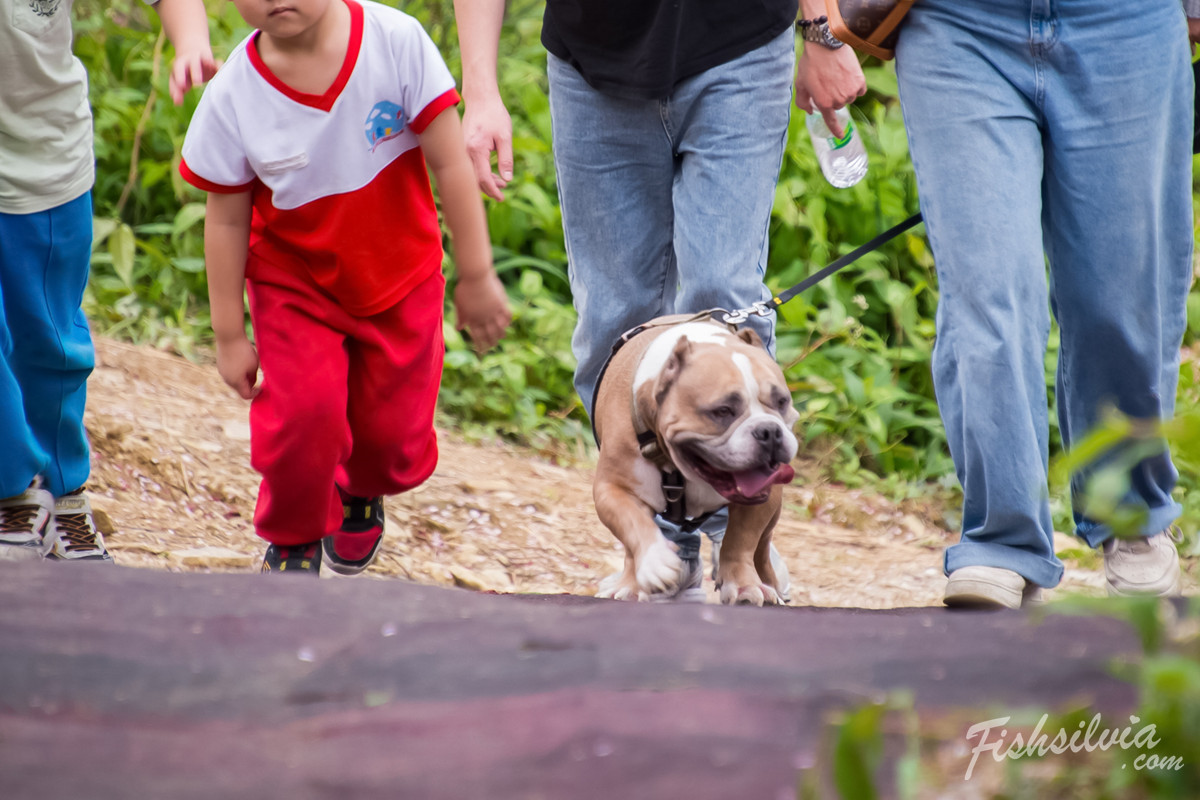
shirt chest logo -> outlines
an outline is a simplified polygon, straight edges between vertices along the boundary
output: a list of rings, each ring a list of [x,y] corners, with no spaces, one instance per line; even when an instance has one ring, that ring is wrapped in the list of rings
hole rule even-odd
[[[53,17],[57,12],[63,0],[27,0],[29,9],[37,16],[42,17]]]
[[[372,152],[383,142],[398,136],[404,131],[407,121],[404,110],[401,106],[389,101],[380,101],[373,106],[366,119],[365,126],[365,134],[369,145]]]

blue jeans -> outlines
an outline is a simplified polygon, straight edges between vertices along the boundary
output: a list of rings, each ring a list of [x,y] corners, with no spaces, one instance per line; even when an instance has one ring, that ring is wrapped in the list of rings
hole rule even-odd
[[[767,262],[769,222],[789,121],[794,63],[794,35],[790,29],[767,44],[743,56],[680,82],[670,97],[655,101],[606,95],[590,87],[573,67],[550,53],[548,67],[555,162],[573,299],[578,319],[571,343],[577,362],[575,386],[589,416],[599,373],[620,334],[656,316],[717,308],[740,309],[772,297],[763,282]],[[685,534],[660,518],[664,534],[679,545],[681,558],[698,554],[699,534]],[[754,318],[748,323],[774,352],[774,315]],[[719,541],[728,518],[723,512],[707,521],[701,530]]]
[[[1185,21],[1179,0],[921,0],[908,15],[898,43],[896,64],[909,144],[940,287],[933,372],[938,401],[964,497],[962,541],[945,551],[945,572],[974,564],[1007,568],[1044,587],[1058,584],[1063,569],[1054,552],[1047,486],[1048,420],[1044,359],[1052,312],[1062,332],[1055,392],[1062,439],[1067,446],[1087,433],[1111,407],[1133,418],[1157,420],[1173,414],[1192,253],[1191,159],[1193,87]],[[1170,496],[1178,476],[1165,446],[1132,469],[1127,500],[1146,511],[1144,536],[1164,530],[1182,511]],[[1073,483],[1077,534],[1094,547],[1113,533],[1079,511],[1081,478]]]
[[[615,97],[593,90],[570,64],[549,54],[548,65],[555,163],[574,305],[579,316],[572,343],[577,362],[575,386],[590,416],[597,375],[621,333],[658,315],[701,311],[712,307],[743,308],[772,297],[763,282],[767,259],[768,228],[789,118],[795,38],[790,30],[750,53],[680,82],[671,96],[658,101]],[[751,324],[769,347],[773,347],[773,318],[756,318]]]
[[[86,320],[80,306],[89,271],[92,236],[92,206],[90,192],[47,211],[21,215],[0,213],[0,498],[22,493],[37,474],[44,477],[47,489],[57,498],[84,485],[90,471],[89,449],[83,422],[87,378],[94,366],[94,351]]]

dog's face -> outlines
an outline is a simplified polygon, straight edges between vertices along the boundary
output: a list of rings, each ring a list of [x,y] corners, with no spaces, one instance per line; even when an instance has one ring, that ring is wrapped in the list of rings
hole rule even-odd
[[[736,335],[709,323],[689,323],[669,330],[651,345],[635,376],[635,397],[642,418],[650,423],[687,480],[707,483],[729,502],[747,505],[766,502],[773,484],[789,482],[795,475],[789,463],[797,453],[798,443],[791,429],[798,417],[782,373],[754,333],[747,329]]]

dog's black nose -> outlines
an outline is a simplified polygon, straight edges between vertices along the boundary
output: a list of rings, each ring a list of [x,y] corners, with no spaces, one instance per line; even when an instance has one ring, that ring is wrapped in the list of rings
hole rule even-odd
[[[779,442],[782,438],[782,431],[780,427],[775,425],[762,425],[753,430],[753,436],[755,440],[765,445]]]

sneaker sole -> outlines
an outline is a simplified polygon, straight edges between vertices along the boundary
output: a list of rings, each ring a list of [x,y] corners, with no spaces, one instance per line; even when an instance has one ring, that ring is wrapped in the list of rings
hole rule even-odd
[[[9,561],[16,562],[42,560],[42,546],[40,542],[31,542],[26,544],[0,543],[0,561]]]
[[[960,579],[956,581],[951,579],[947,586],[943,600],[946,607],[983,610],[1016,609],[1021,607],[1022,593],[988,582],[971,579]]]
[[[1139,597],[1154,596],[1163,597],[1178,596],[1182,594],[1182,577],[1177,571],[1172,580],[1160,588],[1154,585],[1132,589],[1121,589],[1106,581],[1107,594],[1111,597]]]
[[[80,556],[76,556],[64,557],[51,554],[46,554],[45,559],[49,561],[64,563],[84,562],[91,563],[106,563],[111,564],[116,562],[110,554],[92,554]]]
[[[701,587],[691,587],[674,594],[655,593],[648,596],[647,602],[654,603],[672,603],[695,604],[703,604],[707,602],[707,598],[705,590]]]
[[[364,558],[353,562],[341,560],[333,550],[332,535],[322,540],[322,549],[324,550],[323,567],[339,575],[346,576],[352,576],[360,574],[376,561],[381,546],[383,537],[382,533],[376,540],[371,552]]]

